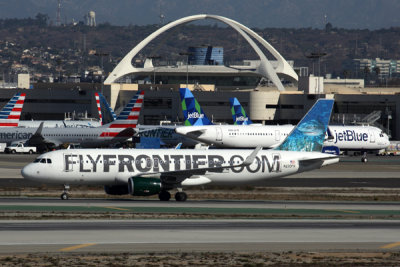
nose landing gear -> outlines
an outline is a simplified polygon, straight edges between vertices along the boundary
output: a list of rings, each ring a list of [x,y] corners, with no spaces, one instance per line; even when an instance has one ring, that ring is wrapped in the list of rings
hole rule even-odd
[[[64,190],[60,197],[62,200],[68,200],[69,198],[69,194],[68,189],[69,191],[70,187],[69,185],[64,185]]]

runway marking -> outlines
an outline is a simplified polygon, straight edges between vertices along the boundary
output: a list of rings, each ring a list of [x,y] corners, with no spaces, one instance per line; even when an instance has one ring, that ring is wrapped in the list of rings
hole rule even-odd
[[[393,248],[399,246],[400,246],[400,242],[395,242],[397,243],[393,243],[383,246],[379,247],[383,249],[388,249]]]
[[[121,208],[115,207],[103,207],[105,208],[118,210],[129,211],[131,210],[128,209]]]
[[[89,243],[85,244],[77,245],[74,246],[63,248],[58,251],[67,252],[72,251],[78,249],[91,246],[96,245],[96,243]]]
[[[361,213],[358,211],[344,210],[327,210],[330,211],[342,212],[347,213]]]

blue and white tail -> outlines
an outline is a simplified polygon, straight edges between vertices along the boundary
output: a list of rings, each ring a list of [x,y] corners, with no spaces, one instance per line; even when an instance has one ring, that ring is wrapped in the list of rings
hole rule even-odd
[[[24,93],[16,93],[10,100],[3,108],[0,112],[0,127],[17,127],[19,122],[22,111],[23,106],[25,99],[26,94]]]
[[[213,124],[207,117],[204,113],[202,109],[197,101],[194,97],[191,91],[187,88],[180,88],[180,93],[182,109],[184,118],[185,126],[202,125],[211,125]]]
[[[101,93],[97,93],[96,91],[95,95],[96,97],[96,101],[99,113],[99,117],[102,121],[102,124],[105,124],[106,121],[112,121],[116,120],[117,117],[113,109],[111,108],[106,99]],[[103,112],[105,109],[106,113],[104,115],[101,108],[103,107]]]
[[[321,152],[323,147],[323,143],[325,139],[325,134],[327,130],[334,102],[334,100],[330,99],[319,99],[308,112],[280,145],[275,148],[277,150],[295,151],[314,152]]]
[[[248,117],[245,110],[244,109],[240,103],[237,98],[230,98],[230,102],[232,117],[233,117],[234,125],[249,125],[253,123]]]

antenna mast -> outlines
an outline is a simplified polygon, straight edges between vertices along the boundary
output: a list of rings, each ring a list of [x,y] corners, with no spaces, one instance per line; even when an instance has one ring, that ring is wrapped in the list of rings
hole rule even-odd
[[[58,4],[56,18],[56,26],[61,26],[61,0],[58,0]]]

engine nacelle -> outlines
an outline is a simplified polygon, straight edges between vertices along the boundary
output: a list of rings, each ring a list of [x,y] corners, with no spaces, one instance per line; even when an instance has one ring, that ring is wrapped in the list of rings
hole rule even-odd
[[[105,185],[104,188],[105,192],[110,195],[125,195],[129,194],[128,186],[126,185]]]
[[[130,177],[128,181],[128,189],[129,193],[133,196],[148,196],[158,194],[161,190],[161,180],[157,178],[152,178],[134,177]]]

